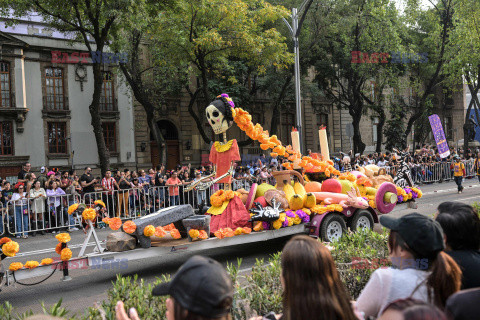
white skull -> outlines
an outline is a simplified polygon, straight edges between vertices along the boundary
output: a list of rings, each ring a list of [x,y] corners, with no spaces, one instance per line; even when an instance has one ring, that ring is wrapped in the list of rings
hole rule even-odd
[[[207,119],[213,130],[215,134],[221,134],[225,132],[231,127],[232,123],[231,121],[227,121],[227,120],[223,114],[223,113],[218,110],[214,105],[209,105],[206,109],[206,115]]]

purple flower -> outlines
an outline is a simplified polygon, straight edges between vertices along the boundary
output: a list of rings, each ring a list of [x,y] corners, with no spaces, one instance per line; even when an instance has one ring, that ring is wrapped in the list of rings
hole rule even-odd
[[[282,226],[283,228],[288,227],[288,219],[284,218],[286,219],[282,222]]]
[[[415,199],[418,197],[418,193],[414,192],[412,192],[412,198]]]
[[[288,217],[295,218],[295,213],[294,215],[293,211],[289,210],[285,212],[286,216]]]
[[[402,195],[398,195],[398,201],[396,202],[401,203],[403,202],[403,196]]]
[[[270,228],[270,224],[268,222],[262,221],[262,225],[264,230],[269,230]]]

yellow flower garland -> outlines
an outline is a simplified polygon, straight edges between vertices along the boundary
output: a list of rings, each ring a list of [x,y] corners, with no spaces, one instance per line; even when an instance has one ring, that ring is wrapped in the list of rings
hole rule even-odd
[[[53,263],[53,259],[49,258],[44,258],[46,259],[42,259],[40,264],[43,265],[49,265]]]
[[[95,210],[91,208],[88,208],[83,211],[82,216],[84,219],[85,220],[89,220],[93,221],[96,217],[96,212]]]
[[[11,271],[16,271],[22,268],[23,268],[23,264],[19,262],[15,262],[10,264],[9,269]]]
[[[19,251],[19,245],[17,242],[13,241],[9,241],[2,246],[2,251],[6,256],[11,257],[15,256]]]
[[[61,250],[61,260],[63,261],[67,261],[71,259],[72,257],[72,252],[69,248],[65,248]]]
[[[152,225],[147,225],[144,230],[144,236],[149,237],[153,236],[155,234],[155,230],[156,231],[154,226]]]
[[[27,261],[24,266],[26,268],[31,269],[35,268],[39,266],[39,262],[37,261]]]
[[[62,243],[67,243],[71,240],[71,236],[67,233],[60,233],[55,236],[58,241]]]

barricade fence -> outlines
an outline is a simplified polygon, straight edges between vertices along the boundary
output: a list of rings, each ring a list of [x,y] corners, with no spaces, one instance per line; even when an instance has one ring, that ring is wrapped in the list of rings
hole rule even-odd
[[[209,206],[209,199],[212,194],[225,186],[221,184],[215,184],[206,190],[192,190],[184,193],[184,189],[188,186],[168,187],[164,186],[144,187],[87,193],[82,195],[62,194],[22,198],[17,194],[17,198],[7,201],[5,206],[0,202],[1,221],[0,226],[0,235],[10,234],[19,237],[34,233],[59,232],[78,229],[82,227],[81,217],[76,217],[68,214],[68,207],[75,203],[83,203],[92,208],[96,200],[102,200],[106,207],[106,214],[110,217],[119,217],[123,220],[133,219],[147,215],[160,209],[175,205],[189,204],[197,209],[202,203]],[[431,164],[420,164],[410,166],[411,176],[415,184],[453,180],[453,170],[450,162],[439,162]],[[253,182],[246,180],[233,180],[232,185],[233,190],[244,189],[249,191]],[[466,171],[466,176],[470,178],[475,176],[474,160],[463,161]],[[398,167],[385,167],[387,174],[394,176]],[[96,227],[104,227],[101,221],[103,217],[99,216],[96,222]]]

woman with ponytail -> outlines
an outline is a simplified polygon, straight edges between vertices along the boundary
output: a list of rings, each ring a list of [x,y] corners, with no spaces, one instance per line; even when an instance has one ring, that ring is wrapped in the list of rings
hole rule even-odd
[[[357,308],[364,313],[366,317],[371,316],[378,317],[389,303],[397,299],[412,298],[431,303],[443,310],[448,297],[459,290],[461,285],[461,270],[452,258],[442,251],[445,249],[443,233],[439,223],[427,217],[417,213],[412,213],[398,219],[388,216],[380,216],[380,224],[391,230],[388,241],[389,252],[393,267],[375,270],[369,281],[357,300]]]

